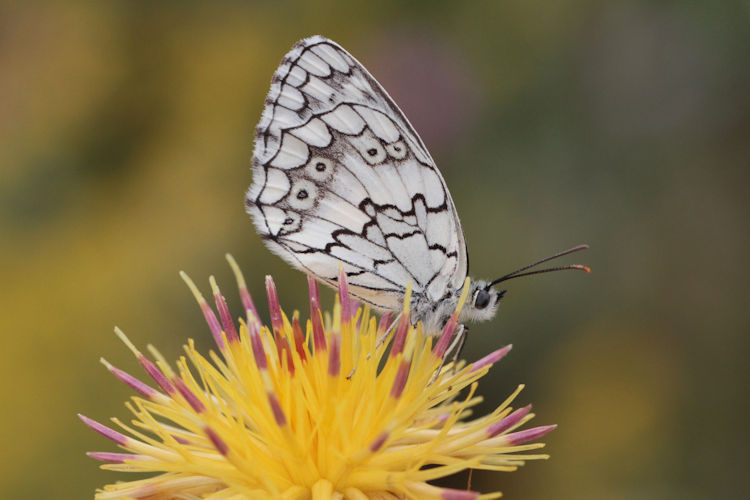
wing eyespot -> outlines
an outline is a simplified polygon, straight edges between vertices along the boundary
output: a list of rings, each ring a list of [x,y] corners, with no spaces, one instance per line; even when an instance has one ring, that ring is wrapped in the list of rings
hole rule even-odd
[[[407,148],[403,140],[400,140],[386,146],[386,151],[388,152],[389,156],[395,159],[400,160],[405,158],[407,154]]]
[[[386,151],[380,141],[374,137],[369,135],[363,135],[352,139],[351,141],[362,157],[368,164],[373,165],[379,164],[386,160],[387,156]]]
[[[319,156],[313,156],[305,167],[305,176],[317,182],[326,182],[331,178],[334,172],[334,163],[331,159]]]
[[[311,181],[304,179],[298,179],[294,182],[286,201],[292,209],[299,211],[306,211],[313,208],[319,193],[317,186]]]
[[[281,236],[290,234],[299,231],[301,228],[301,224],[302,220],[300,215],[296,213],[288,211],[284,212],[285,217],[280,228],[278,229],[277,236]]]

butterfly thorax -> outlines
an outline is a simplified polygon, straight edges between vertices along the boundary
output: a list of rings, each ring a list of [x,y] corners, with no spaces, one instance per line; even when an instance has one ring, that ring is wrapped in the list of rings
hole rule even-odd
[[[446,323],[457,307],[463,290],[448,291],[440,300],[435,301],[422,294],[415,294],[412,300],[412,323],[421,321],[425,332],[430,335],[439,335]],[[500,300],[506,291],[496,291],[484,280],[471,281],[468,298],[463,308],[459,320],[462,324],[467,321],[484,321],[495,317]]]
[[[412,312],[411,319],[414,324],[421,321],[425,333],[431,335],[439,335],[448,320],[458,304],[459,296],[454,293],[448,293],[443,298],[436,302],[431,300],[425,295],[414,295],[411,306]]]

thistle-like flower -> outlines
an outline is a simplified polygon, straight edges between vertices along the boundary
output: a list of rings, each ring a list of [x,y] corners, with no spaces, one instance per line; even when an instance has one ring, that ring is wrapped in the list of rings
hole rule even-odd
[[[119,445],[125,453],[91,452],[90,457],[107,463],[101,467],[117,471],[154,473],[153,477],[108,485],[96,493],[98,499],[132,498],[163,499],[369,499],[455,499],[495,498],[499,495],[437,487],[429,482],[467,469],[513,471],[526,460],[548,458],[544,455],[524,453],[544,446],[533,442],[556,426],[517,430],[533,416],[528,406],[513,410],[510,405],[522,386],[487,416],[471,419],[472,408],[482,400],[476,393],[478,380],[512,348],[508,345],[472,363],[445,361],[465,296],[439,336],[424,335],[420,327],[410,325],[408,292],[402,313],[393,321],[388,313],[379,320],[349,297],[344,273],[339,276],[339,292],[331,313],[321,311],[317,282],[309,277],[310,319],[303,322],[296,311],[290,319],[281,309],[273,279],[265,278],[272,326],[263,326],[235,260],[228,258],[236,276],[246,316],[236,324],[214,279],[210,280],[218,317],[189,278],[182,274],[199,303],[219,350],[204,357],[190,340],[174,369],[153,347],[148,347],[154,362],[136,348],[119,329],[115,329],[158,389],[101,360],[111,373],[140,394],[125,404],[134,416],[130,424],[114,419],[121,432],[81,415],[82,422]],[[389,341],[378,342],[386,334]]]

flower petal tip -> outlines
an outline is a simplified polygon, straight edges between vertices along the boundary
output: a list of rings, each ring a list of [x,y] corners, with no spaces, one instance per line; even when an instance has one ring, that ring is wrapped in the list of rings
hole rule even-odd
[[[206,409],[205,405],[201,401],[195,393],[189,389],[183,380],[179,378],[174,378],[173,382],[179,392],[185,400],[196,413],[203,413]]]
[[[211,442],[216,450],[221,454],[225,456],[229,455],[229,448],[225,441],[210,427],[206,426],[204,429],[204,432]]]
[[[140,455],[119,453],[105,452],[87,452],[86,455],[95,460],[103,462],[114,463],[123,463],[127,460],[138,460]]]
[[[516,426],[531,410],[531,404],[518,409],[498,422],[489,426],[488,430],[487,430],[489,437],[494,437]]]
[[[506,439],[509,445],[513,446],[523,444],[540,438],[558,427],[556,424],[537,427],[516,432],[505,436]]]
[[[512,348],[512,344],[510,344],[493,352],[487,355],[475,362],[472,366],[471,371],[475,371],[485,367],[485,366],[492,365],[496,363],[506,356]]]
[[[441,495],[441,500],[473,500],[479,497],[480,495],[479,493],[474,491],[466,490],[444,489]]]
[[[90,428],[105,437],[119,445],[124,446],[129,441],[128,437],[102,424],[79,413],[77,415],[82,422]]]

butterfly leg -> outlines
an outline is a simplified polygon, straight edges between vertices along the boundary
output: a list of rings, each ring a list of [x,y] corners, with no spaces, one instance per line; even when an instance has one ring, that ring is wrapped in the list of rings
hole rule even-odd
[[[455,347],[455,350],[453,354],[452,360],[454,368],[464,348],[469,328],[464,325],[461,325],[462,327],[460,331],[457,335],[454,344],[451,348]]]
[[[392,321],[385,333],[378,339],[375,348],[376,352],[390,336],[390,335],[394,330],[396,325],[399,323],[402,313],[400,313],[394,317]],[[370,356],[368,353],[368,360]]]
[[[459,330],[455,335],[451,343],[442,359],[440,364],[435,373],[433,378],[430,383],[431,384],[436,380],[444,367],[446,358],[449,353],[454,352],[451,361],[451,367],[454,371],[458,360],[458,358],[464,347],[468,329],[465,325],[458,325]]]
[[[395,327],[399,322],[401,316],[400,312],[393,320],[386,331],[385,331],[381,337],[377,340],[375,348],[375,352],[380,349],[390,336],[390,334],[394,331]],[[347,376],[347,379],[350,379],[354,374],[356,370],[355,366]],[[369,360],[373,353],[371,352],[367,354],[366,359]]]

